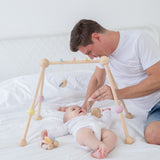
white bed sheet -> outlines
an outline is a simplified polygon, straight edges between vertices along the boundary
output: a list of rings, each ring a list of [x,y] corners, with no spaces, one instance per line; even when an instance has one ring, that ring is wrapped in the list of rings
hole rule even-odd
[[[49,129],[62,125],[62,118],[64,113],[57,111],[57,107],[64,105],[71,105],[73,104],[82,105],[85,95],[89,79],[92,73],[88,71],[87,72],[81,71],[83,72],[72,72],[63,74],[57,73],[47,75],[45,79],[44,92],[45,101],[42,106],[41,114],[44,118],[40,121],[36,121],[32,118],[27,137],[28,146],[20,147],[18,144],[24,133],[28,116],[26,112],[30,106],[37,81],[38,75],[33,75],[14,78],[0,83],[0,116],[0,159],[3,160],[37,160],[35,159],[42,160],[50,159],[63,160],[92,160],[91,152],[80,147],[76,143],[71,135],[56,137],[60,144],[59,147],[49,151],[45,150],[40,147],[41,140],[40,136],[41,130],[45,128]],[[156,160],[160,160],[160,146],[156,145],[147,144],[144,139],[143,130],[144,122],[145,124],[146,113],[140,109],[136,108],[131,102],[125,100],[128,110],[134,115],[133,119],[125,119],[130,136],[136,141],[130,145],[124,143],[125,137],[119,117],[114,110],[114,101],[106,101],[94,103],[94,106],[105,107],[112,107],[112,116],[113,118],[111,128],[118,136],[118,140],[115,149],[108,155],[106,159],[119,160],[148,160],[152,159]],[[63,76],[68,80],[68,84],[66,88],[59,88],[58,85]]]

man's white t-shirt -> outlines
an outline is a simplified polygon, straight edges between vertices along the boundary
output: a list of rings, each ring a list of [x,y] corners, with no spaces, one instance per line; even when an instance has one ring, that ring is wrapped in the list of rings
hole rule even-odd
[[[148,35],[147,34],[140,31],[134,30],[136,31],[120,31],[120,40],[117,48],[109,57],[109,66],[117,85],[119,89],[122,88],[135,85],[147,78],[148,76],[145,70],[150,67],[156,63],[160,60],[160,49],[156,44],[154,40]],[[160,91],[157,91],[149,95],[142,97],[131,99],[137,107],[140,107],[148,111],[149,110],[159,101],[160,101]],[[103,65],[97,64],[97,66],[104,69]]]

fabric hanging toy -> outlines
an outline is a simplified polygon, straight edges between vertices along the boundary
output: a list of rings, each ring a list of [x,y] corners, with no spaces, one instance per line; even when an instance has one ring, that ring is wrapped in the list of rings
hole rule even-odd
[[[97,107],[94,107],[91,111],[91,115],[96,117],[99,118],[101,117],[101,109]]]

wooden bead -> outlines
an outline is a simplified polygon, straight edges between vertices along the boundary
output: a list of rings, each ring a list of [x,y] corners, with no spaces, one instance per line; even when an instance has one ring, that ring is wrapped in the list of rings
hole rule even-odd
[[[34,108],[29,108],[27,111],[27,113],[31,116],[32,116],[36,113],[35,112]]]
[[[49,63],[50,62],[46,59],[42,59],[40,62],[40,66],[43,67],[48,67]]]
[[[60,62],[63,62],[63,59],[61,57]]]
[[[106,56],[102,56],[100,59],[100,64],[104,66],[105,65],[109,63],[109,58]]]

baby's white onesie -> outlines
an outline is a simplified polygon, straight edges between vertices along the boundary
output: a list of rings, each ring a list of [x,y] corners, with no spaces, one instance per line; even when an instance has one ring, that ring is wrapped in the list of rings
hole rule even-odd
[[[107,111],[103,111],[102,114],[101,118],[98,118],[89,114],[81,116],[76,117],[65,123],[65,125],[69,133],[73,135],[76,140],[76,135],[78,130],[82,128],[88,128],[92,129],[96,137],[100,140],[101,140],[101,129],[104,128],[108,129],[110,127],[111,121],[111,111],[109,110],[105,110]]]

